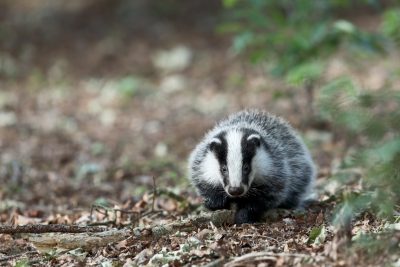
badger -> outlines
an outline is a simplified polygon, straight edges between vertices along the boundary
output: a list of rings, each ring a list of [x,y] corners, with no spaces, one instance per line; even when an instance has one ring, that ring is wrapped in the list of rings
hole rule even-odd
[[[216,124],[204,137],[189,156],[189,178],[204,201],[204,205],[208,210],[229,209],[236,206],[235,219],[236,224],[260,222],[266,210],[276,208],[292,209],[301,207],[312,191],[315,178],[315,168],[309,151],[300,137],[288,123],[281,118],[259,110],[244,110],[230,116]]]

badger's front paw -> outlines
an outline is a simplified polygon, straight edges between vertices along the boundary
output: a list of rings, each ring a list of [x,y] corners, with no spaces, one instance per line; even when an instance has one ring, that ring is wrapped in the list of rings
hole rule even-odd
[[[238,209],[235,214],[235,224],[251,223],[255,223],[259,222],[261,218],[263,213],[262,212],[258,210],[254,210],[250,208],[240,208],[242,209]]]
[[[212,211],[223,209],[229,209],[230,204],[229,203],[228,199],[224,197],[217,197],[213,198],[205,198],[204,202],[204,206],[208,209]]]
[[[235,218],[234,223],[240,225],[238,224],[249,223],[254,223],[253,219],[252,221],[248,210],[246,209],[238,209],[235,214]]]

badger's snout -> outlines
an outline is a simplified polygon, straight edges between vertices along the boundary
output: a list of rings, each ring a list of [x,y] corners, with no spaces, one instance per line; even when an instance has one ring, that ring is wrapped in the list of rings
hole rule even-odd
[[[226,191],[227,191],[228,194],[232,197],[239,197],[245,194],[246,192],[246,188],[243,186],[236,187],[230,186],[228,186]]]

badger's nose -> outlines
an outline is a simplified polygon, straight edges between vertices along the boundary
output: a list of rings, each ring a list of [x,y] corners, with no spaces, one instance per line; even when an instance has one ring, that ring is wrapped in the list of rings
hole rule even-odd
[[[244,192],[244,188],[242,187],[229,187],[228,189],[228,193],[232,196],[239,196],[243,194]]]

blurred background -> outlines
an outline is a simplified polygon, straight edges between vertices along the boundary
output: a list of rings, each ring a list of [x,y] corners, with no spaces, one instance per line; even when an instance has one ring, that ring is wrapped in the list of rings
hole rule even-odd
[[[37,212],[91,207],[95,201],[109,199],[118,203],[134,202],[153,187],[153,176],[159,188],[169,188],[180,194],[195,196],[186,179],[186,161],[188,154],[209,127],[226,115],[244,108],[259,108],[284,117],[301,132],[313,154],[319,169],[318,184],[324,191],[324,199],[334,196],[343,201],[362,198],[355,208],[371,208],[386,216],[392,216],[399,199],[400,119],[399,109],[400,67],[398,47],[400,43],[400,10],[396,1],[358,0],[297,1],[225,0],[221,1],[177,0],[152,1],[144,0],[71,0],[48,1],[2,0],[0,4],[0,185],[0,221],[7,221],[10,209],[34,208]]]

